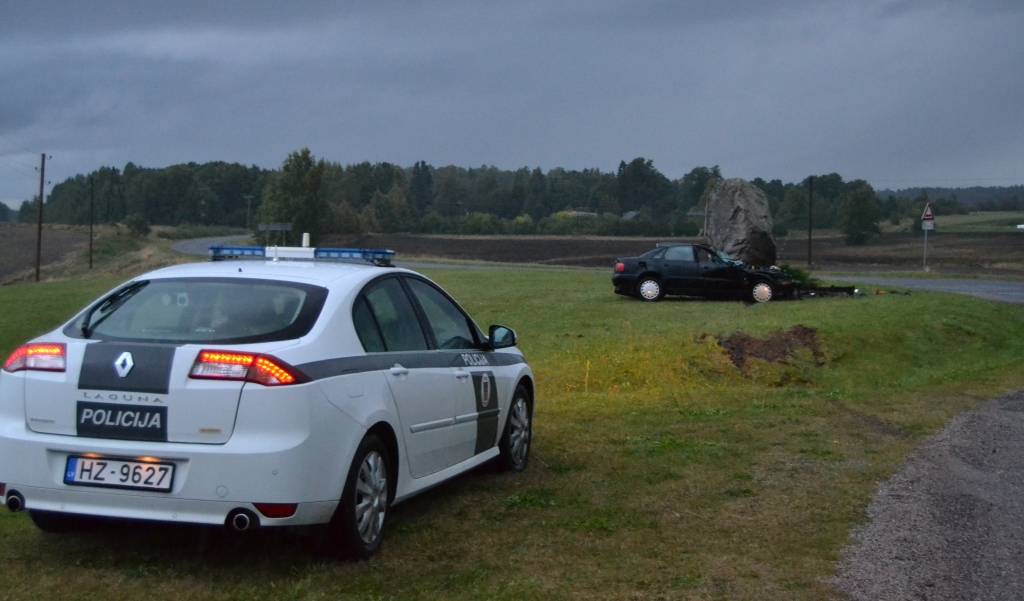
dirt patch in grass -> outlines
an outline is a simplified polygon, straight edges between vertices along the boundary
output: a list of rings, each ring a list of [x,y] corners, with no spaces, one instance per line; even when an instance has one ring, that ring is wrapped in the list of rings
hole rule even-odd
[[[816,329],[798,325],[786,330],[777,332],[765,338],[756,338],[743,332],[738,332],[726,337],[717,337],[718,342],[728,354],[733,364],[742,371],[746,372],[751,359],[757,359],[771,363],[786,363],[800,349],[810,350],[817,365],[824,365],[824,356],[819,343]]]

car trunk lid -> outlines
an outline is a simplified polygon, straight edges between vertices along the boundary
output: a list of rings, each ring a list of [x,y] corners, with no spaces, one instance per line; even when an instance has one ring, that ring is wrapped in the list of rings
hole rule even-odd
[[[67,345],[68,372],[25,372],[25,402],[28,425],[35,432],[94,438],[219,444],[227,442],[233,430],[243,383],[239,381],[189,379],[189,373],[201,346],[193,345],[71,341]]]

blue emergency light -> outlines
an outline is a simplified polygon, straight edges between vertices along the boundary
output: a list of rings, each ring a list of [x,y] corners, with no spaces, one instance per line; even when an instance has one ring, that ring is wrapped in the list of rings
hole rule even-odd
[[[376,265],[390,266],[396,251],[385,249],[340,248],[286,247],[230,246],[219,245],[209,247],[210,259],[214,261],[246,259],[328,261],[351,262],[368,262]]]

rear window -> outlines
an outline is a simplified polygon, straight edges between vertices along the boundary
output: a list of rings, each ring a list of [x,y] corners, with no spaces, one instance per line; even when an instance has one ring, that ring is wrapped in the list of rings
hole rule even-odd
[[[91,318],[91,338],[105,340],[208,344],[213,343],[251,343],[293,339],[306,335],[317,320],[327,295],[327,290],[317,286],[288,282],[242,278],[173,278],[152,280],[120,304],[95,311]],[[68,336],[80,338],[86,311],[64,330]]]

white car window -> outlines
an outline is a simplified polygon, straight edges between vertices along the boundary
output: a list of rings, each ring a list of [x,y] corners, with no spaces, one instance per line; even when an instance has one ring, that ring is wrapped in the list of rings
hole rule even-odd
[[[418,279],[406,278],[410,288],[420,304],[428,320],[428,324],[434,335],[438,348],[443,349],[466,349],[475,348],[475,342],[467,318],[453,303],[431,285]]]
[[[374,284],[363,294],[375,317],[387,351],[406,351],[427,350],[428,346],[418,319],[410,301],[398,279],[391,277]]]
[[[353,310],[353,322],[359,338],[366,352],[383,352],[387,350],[374,316],[365,298],[361,295],[356,301]]]

